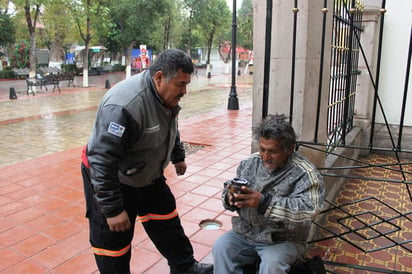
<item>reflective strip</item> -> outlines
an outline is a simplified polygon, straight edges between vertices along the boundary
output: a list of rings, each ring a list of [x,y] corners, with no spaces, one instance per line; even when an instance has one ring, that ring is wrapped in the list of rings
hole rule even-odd
[[[131,244],[120,250],[112,250],[104,249],[100,248],[92,247],[93,252],[97,255],[103,256],[118,257],[125,255],[129,250],[131,246]]]
[[[149,214],[143,216],[139,216],[138,219],[139,221],[143,223],[143,222],[147,222],[151,220],[167,220],[177,217],[175,216],[179,216],[178,215],[176,208],[175,210],[168,214],[164,215],[157,214],[153,214],[149,213]]]

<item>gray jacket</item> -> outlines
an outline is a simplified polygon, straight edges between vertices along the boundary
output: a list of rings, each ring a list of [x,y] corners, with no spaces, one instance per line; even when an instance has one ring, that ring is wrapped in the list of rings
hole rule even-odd
[[[174,162],[184,161],[185,154],[180,142],[177,129],[177,117],[180,107],[169,109],[164,106],[153,84],[148,70],[120,82],[107,92],[103,98],[97,112],[95,125],[88,142],[87,151],[88,160],[90,167],[91,181],[95,191],[95,198],[101,211],[109,217],[114,216],[122,211],[122,197],[120,191],[120,183],[135,187],[143,187],[153,183],[156,178],[162,177],[164,168],[169,164],[171,157]]]
[[[242,161],[237,170],[237,176],[248,180],[251,188],[262,193],[263,195],[258,208],[240,208],[233,207],[228,204],[226,195],[228,190],[225,187],[222,196],[223,203],[225,208],[233,211],[236,210],[239,216],[234,216],[232,219],[233,230],[239,233],[251,241],[262,243],[270,243],[282,241],[289,241],[305,243],[307,239],[312,219],[318,214],[321,209],[324,198],[324,185],[322,177],[313,165],[299,153],[295,152],[289,157],[288,162],[282,170],[271,172],[263,166],[261,158],[258,153],[253,154],[248,158]]]

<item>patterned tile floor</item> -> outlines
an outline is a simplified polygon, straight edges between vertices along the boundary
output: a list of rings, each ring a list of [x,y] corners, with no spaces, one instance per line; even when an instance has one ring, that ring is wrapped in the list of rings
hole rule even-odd
[[[377,268],[381,271],[408,273],[412,273],[412,203],[408,187],[405,183],[393,182],[397,180],[411,181],[412,164],[404,159],[402,169],[405,177],[402,177],[402,173],[397,165],[381,167],[376,166],[392,163],[398,163],[394,157],[372,154],[360,160],[374,166],[369,168],[361,168],[353,170],[351,175],[359,178],[348,179],[329,208],[323,214],[325,221],[322,227],[311,245],[309,254],[320,254],[324,260],[342,264],[338,266],[334,265],[327,265],[328,270],[334,273],[378,273],[378,270],[372,272],[372,268]],[[350,267],[342,267],[343,264],[369,267],[369,270]],[[375,177],[382,181],[369,180]]]
[[[20,81],[0,82],[0,108],[2,112],[0,119],[0,257],[0,273],[98,273],[89,246],[79,165],[81,146],[85,143],[91,128],[98,102],[105,92],[105,80],[109,79],[112,85],[122,78],[121,73],[90,77],[92,84],[90,88],[80,88],[80,78],[75,80],[76,87],[63,87],[61,93],[40,93],[35,96],[25,95],[25,85]],[[198,78],[193,79],[189,92],[182,101],[183,110],[180,115],[180,127],[183,141],[207,146],[187,156],[188,173],[178,178],[169,167],[166,171],[166,176],[176,198],[179,212],[186,232],[193,244],[196,259],[211,262],[211,248],[216,238],[230,228],[231,213],[222,209],[219,197],[223,181],[233,177],[239,161],[250,153],[252,107],[251,103],[252,75],[239,75],[236,83],[240,107],[239,111],[226,110],[232,78],[227,74],[212,75],[211,80],[200,73]],[[366,254],[344,240],[328,239],[311,245],[308,254],[319,254],[326,260],[412,272],[412,262],[408,256],[411,248],[410,242],[389,249]],[[390,210],[377,201],[351,204],[344,207],[356,213],[372,208],[382,218],[388,218],[411,211],[411,202],[407,196],[404,185],[398,184],[375,183],[363,180],[350,180],[336,198],[336,203],[345,204],[371,195],[389,204],[398,211]],[[168,273],[167,264],[148,239],[138,223],[133,243],[132,272],[159,274]],[[338,218],[347,216],[335,210],[327,213],[325,226],[339,234],[346,231],[343,225],[350,225],[361,228],[363,223],[381,220],[371,213],[361,215],[358,220],[347,218],[342,220],[342,225],[338,225]],[[393,220],[391,224],[381,224],[378,231],[391,231],[395,226],[403,229],[392,233],[389,237],[408,242],[411,238],[411,214]],[[381,240],[365,241],[355,233],[341,236],[367,248],[376,247],[382,244]],[[220,230],[201,230],[198,223],[205,219],[216,219],[224,224]],[[331,273],[374,273],[366,271],[327,265]],[[392,172],[373,170],[364,176],[392,177]],[[18,100],[8,100],[9,90],[12,86],[16,88]],[[372,155],[371,161],[387,163],[391,158]],[[373,236],[377,233],[369,229],[358,233]],[[317,233],[327,238],[328,233]]]

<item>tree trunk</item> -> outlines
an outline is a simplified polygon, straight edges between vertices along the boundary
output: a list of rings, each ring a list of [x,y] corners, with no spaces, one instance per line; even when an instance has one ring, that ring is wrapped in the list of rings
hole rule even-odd
[[[65,54],[63,46],[64,36],[64,34],[57,33],[55,36],[55,41],[53,41],[51,46],[50,53],[50,62],[58,63],[62,63],[63,62],[65,58]]]
[[[31,33],[30,34],[30,71],[30,75],[35,75],[36,71],[36,66],[37,62],[36,57],[36,37],[35,32]]]
[[[127,50],[126,59],[126,66],[125,70],[126,74],[126,78],[132,77],[131,76],[131,63],[132,52],[135,42],[132,42],[129,46]]]
[[[84,89],[89,87],[88,80],[89,60],[89,50],[91,37],[91,33],[90,18],[89,11],[91,4],[90,0],[87,0],[87,8],[86,27],[86,32],[85,47],[83,63],[83,85]]]
[[[89,87],[88,83],[88,79],[89,61],[89,41],[87,41],[85,47],[83,54],[83,86],[84,88],[88,88]]]
[[[171,25],[171,21],[170,14],[167,18],[167,21],[165,25],[164,33],[164,37],[163,50],[165,50],[169,48],[170,33]]]
[[[37,18],[40,11],[40,5],[35,5],[34,16],[32,19],[30,1],[26,0],[24,6],[25,15],[29,34],[30,40],[30,68],[29,77],[34,77],[36,72],[36,54],[35,56],[36,48],[36,34],[35,36]]]
[[[210,34],[207,40],[207,46],[208,50],[206,63],[209,64],[210,64],[210,58],[211,50],[213,42],[213,40],[215,29],[213,29]]]

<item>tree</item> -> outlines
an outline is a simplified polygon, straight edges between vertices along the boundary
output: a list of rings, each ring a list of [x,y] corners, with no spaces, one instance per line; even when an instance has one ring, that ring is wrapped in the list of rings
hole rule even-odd
[[[241,8],[239,9],[237,19],[238,17],[237,24],[238,22],[237,44],[247,49],[253,49],[253,5],[252,0],[243,0]]]
[[[0,46],[10,46],[14,44],[15,42],[15,38],[16,32],[14,24],[9,15],[0,11],[0,27],[1,25],[0,32]]]
[[[186,34],[185,41],[186,39],[186,47],[187,53],[190,57],[191,56],[191,52],[193,37],[193,30],[195,22],[194,16],[197,15],[201,14],[200,7],[199,3],[200,4],[201,0],[184,0],[184,6],[187,10],[189,15],[186,21],[187,21],[187,26],[188,30]]]
[[[106,24],[105,22],[109,21],[108,15],[110,11],[108,7],[109,7],[110,1],[98,0],[66,0],[66,6],[70,11],[73,17],[74,22],[85,45],[85,48],[83,52],[83,87],[88,87],[89,54],[90,44],[92,37],[92,24]]]
[[[154,22],[162,22],[162,19],[169,18],[164,16],[172,7],[171,5],[173,1],[157,0],[122,0],[124,1],[117,2],[112,6],[110,16],[111,20],[109,34],[109,39],[112,43],[112,47],[116,44],[126,52],[126,77],[131,76],[131,57],[133,46],[144,44],[150,46],[154,33],[158,32],[159,25]],[[160,33],[165,33],[164,31],[160,31]]]
[[[16,7],[22,7],[24,11],[25,19],[26,20],[30,43],[30,48],[29,52],[30,56],[29,60],[30,64],[30,72],[29,76],[32,77],[36,74],[36,58],[35,54],[36,50],[36,28],[37,24],[40,14],[41,10],[42,2],[41,0],[36,1],[24,0],[18,0],[20,1],[15,1]]]
[[[44,26],[44,31],[39,33],[39,40],[43,46],[48,48],[50,52],[50,62],[60,63],[64,61],[65,49],[67,39],[72,42],[75,41],[73,33],[74,31],[72,18],[68,9],[66,8],[64,0],[55,0],[49,2],[43,13],[41,18],[41,22]]]
[[[231,18],[231,13],[227,5],[225,0],[211,0],[207,1],[202,1],[198,3],[199,9],[195,10],[193,17],[197,27],[197,31],[203,36],[205,43],[207,47],[207,58],[206,63],[209,69],[210,65],[210,59],[211,49],[213,45],[214,39],[219,33],[223,32],[230,26]]]
[[[159,30],[152,32],[151,38],[152,42],[150,43],[155,51],[161,51],[181,44],[183,31],[183,16],[182,12],[183,7],[181,1],[168,0],[167,6],[169,9],[169,11],[161,14],[159,20],[152,23],[156,24],[155,29]]]
[[[9,10],[9,8],[11,1],[9,0],[0,0],[0,14],[8,14]]]

